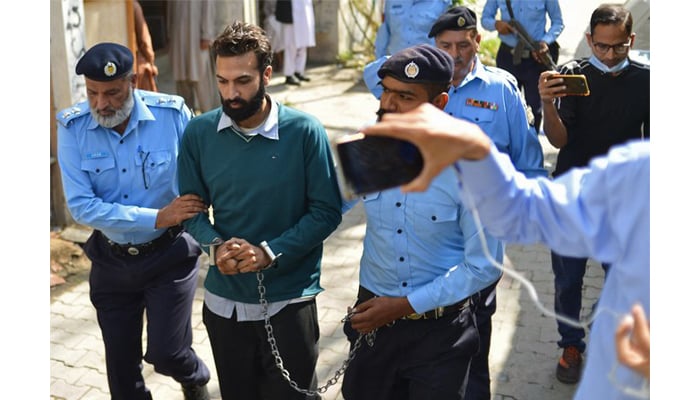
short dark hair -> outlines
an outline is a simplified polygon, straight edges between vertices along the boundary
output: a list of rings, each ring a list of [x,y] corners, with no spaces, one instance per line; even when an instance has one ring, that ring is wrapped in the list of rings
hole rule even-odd
[[[593,35],[594,29],[597,25],[615,25],[624,24],[627,35],[632,35],[633,18],[631,12],[619,4],[603,4],[594,10],[591,16],[590,23],[590,34]]]
[[[442,93],[449,93],[451,83],[443,84],[445,83],[425,83],[423,85],[429,97],[430,101],[431,101],[436,97]]]
[[[218,57],[225,57],[238,56],[253,51],[256,56],[258,63],[258,68],[261,73],[272,64],[272,56],[270,40],[263,29],[256,25],[251,24],[239,21],[234,21],[233,23],[225,27],[223,31],[215,40],[212,46],[214,54]]]

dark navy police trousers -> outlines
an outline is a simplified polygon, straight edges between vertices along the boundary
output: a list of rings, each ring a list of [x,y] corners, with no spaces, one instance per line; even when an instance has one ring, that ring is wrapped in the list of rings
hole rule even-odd
[[[101,233],[95,230],[84,246],[85,253],[92,262],[90,277],[90,298],[95,308],[104,343],[107,373],[110,392],[113,400],[132,400],[151,399],[151,395],[145,384],[142,374],[142,359],[153,365],[156,372],[173,378],[182,384],[204,384],[210,380],[210,373],[207,367],[192,349],[192,327],[191,320],[193,300],[198,279],[198,260],[201,250],[196,241],[187,233],[183,233],[171,242],[147,254],[134,256],[116,254]],[[145,312],[147,323],[147,341],[145,356],[141,347]]]

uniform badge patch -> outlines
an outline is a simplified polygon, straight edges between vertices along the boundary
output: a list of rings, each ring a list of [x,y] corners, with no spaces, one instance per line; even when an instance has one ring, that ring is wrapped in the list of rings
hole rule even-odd
[[[495,111],[499,109],[497,104],[486,101],[479,100],[471,98],[466,99],[466,105],[476,107],[488,109]]]
[[[104,68],[104,74],[109,77],[116,75],[117,69],[116,65],[112,62],[107,62],[107,63]]]
[[[414,78],[419,74],[420,70],[418,66],[414,61],[411,62],[405,66],[404,70],[405,74],[408,78]]]

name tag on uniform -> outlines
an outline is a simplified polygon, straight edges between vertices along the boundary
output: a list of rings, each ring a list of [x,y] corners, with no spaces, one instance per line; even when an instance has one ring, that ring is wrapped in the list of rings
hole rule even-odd
[[[471,106],[488,109],[495,111],[498,110],[498,105],[494,103],[486,101],[474,99],[472,98],[467,98],[466,103],[466,105]]]
[[[87,153],[86,155],[86,159],[96,159],[108,157],[110,155],[106,152],[99,151],[97,152]]]

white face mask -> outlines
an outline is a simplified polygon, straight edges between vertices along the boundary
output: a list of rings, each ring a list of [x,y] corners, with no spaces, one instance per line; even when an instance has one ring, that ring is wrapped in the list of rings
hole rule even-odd
[[[626,58],[622,61],[613,67],[609,67],[599,60],[595,55],[591,55],[589,60],[593,66],[605,73],[615,73],[620,71],[626,68],[629,64],[629,60],[630,59]]]

